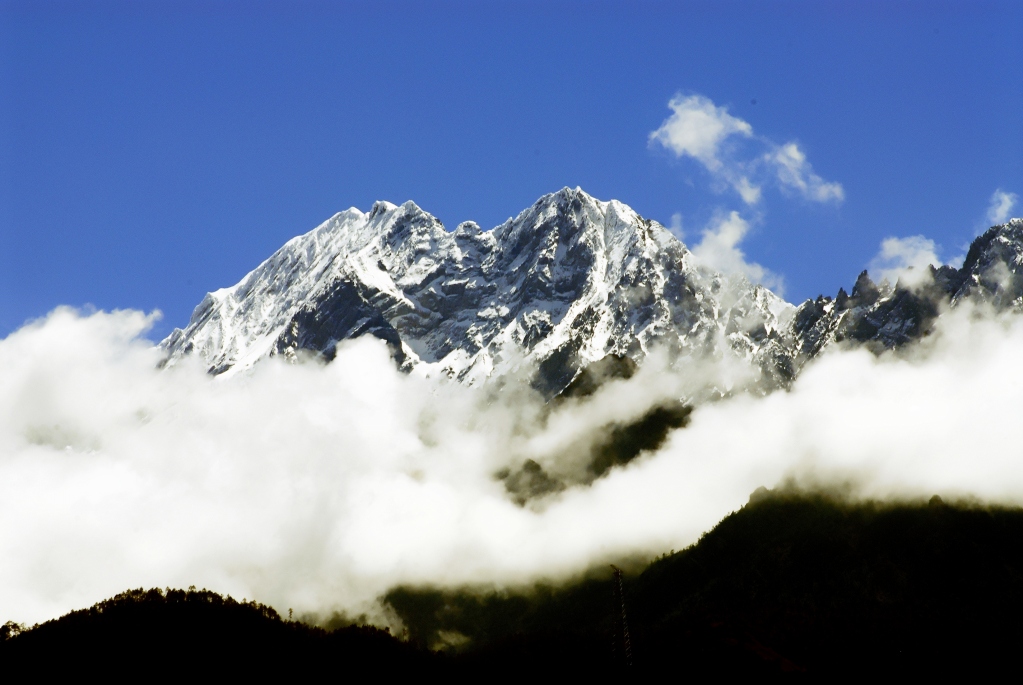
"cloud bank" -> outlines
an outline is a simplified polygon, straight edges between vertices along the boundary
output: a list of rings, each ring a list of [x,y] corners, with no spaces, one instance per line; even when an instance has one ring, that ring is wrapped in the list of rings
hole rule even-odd
[[[688,427],[673,433],[663,447],[588,485],[576,485],[524,508],[513,502],[494,472],[532,457],[553,472],[575,468],[562,460],[609,419],[629,420],[666,397],[676,397],[707,375],[735,371],[726,364],[669,369],[654,363],[628,381],[614,381],[588,399],[566,403],[552,413],[525,389],[473,390],[395,372],[384,346],[371,338],[345,343],[333,364],[261,362],[251,373],[213,379],[193,364],[157,371],[158,352],[141,337],[152,319],[138,312],[80,314],[63,308],[0,341],[0,620],[41,621],[131,587],[195,585],[301,612],[366,611],[384,621],[374,600],[395,584],[519,583],[568,577],[591,564],[682,548],[746,501],[752,490],[791,479],[804,483],[851,483],[861,496],[916,497],[970,495],[1005,502],[1023,501],[1023,445],[1018,438],[1018,410],[1023,402],[1023,317],[1000,318],[961,308],[942,316],[937,332],[907,354],[874,357],[865,352],[835,350],[808,367],[790,390],[759,398],[744,394],[697,408]]]
[[[648,138],[649,145],[663,147],[678,158],[689,157],[701,163],[722,188],[731,188],[749,205],[756,205],[761,199],[763,185],[770,183],[776,185],[781,191],[797,195],[808,201],[823,203],[841,203],[844,199],[844,190],[840,183],[826,181],[814,172],[804,153],[796,142],[776,143],[765,137],[755,136],[749,123],[728,113],[727,108],[718,106],[703,95],[684,96],[679,93],[667,104],[673,113]],[[751,145],[739,145],[743,140],[749,141]]]

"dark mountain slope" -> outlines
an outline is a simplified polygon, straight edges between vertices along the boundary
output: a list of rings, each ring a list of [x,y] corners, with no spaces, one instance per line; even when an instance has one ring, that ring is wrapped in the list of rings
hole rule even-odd
[[[703,679],[733,676],[926,677],[1011,672],[1023,633],[1023,509],[941,503],[900,504],[850,503],[828,496],[758,491],[747,506],[727,517],[693,546],[626,573],[624,591],[635,672]],[[622,610],[613,600],[611,570],[597,569],[586,577],[563,586],[541,585],[517,591],[396,588],[385,598],[407,624],[408,643],[373,628],[320,629],[281,620],[272,609],[253,603],[241,603],[204,591],[133,591],[23,632],[9,623],[0,634],[0,663],[10,672],[31,667],[33,675],[90,674],[264,676],[323,672],[384,678],[401,672],[539,677],[557,671],[606,675],[622,665],[612,654],[612,613]]]

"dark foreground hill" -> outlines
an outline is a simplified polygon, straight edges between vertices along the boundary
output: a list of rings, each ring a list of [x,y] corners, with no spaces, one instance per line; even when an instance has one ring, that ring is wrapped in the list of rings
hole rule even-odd
[[[661,558],[623,579],[633,671],[692,677],[743,675],[794,677],[976,674],[1015,667],[1023,630],[1023,510],[960,504],[852,504],[824,495],[762,493],[741,510],[729,516],[691,548]],[[620,616],[621,604],[614,597],[610,568],[561,587],[540,585],[519,591],[396,589],[385,598],[408,626],[407,643],[372,628],[320,629],[281,620],[273,610],[253,603],[242,604],[207,592],[131,592],[0,641],[0,663],[36,663],[40,675],[56,664],[73,664],[79,672],[112,672],[135,665],[151,672],[213,668],[225,673],[306,673],[315,666],[348,673],[371,668],[378,678],[400,671],[471,672],[542,674],[555,671],[598,671],[623,668],[621,632],[614,652],[612,616]]]
[[[227,678],[259,676],[303,676],[324,668],[343,669],[352,674],[370,668],[381,677],[427,666],[432,655],[394,638],[384,630],[354,625],[330,631],[283,619],[272,608],[253,602],[242,602],[205,590],[186,590],[130,590],[98,604],[26,630],[10,623],[4,626],[0,646],[0,664],[5,669],[29,669],[34,676],[69,674],[127,675],[147,680],[155,676],[215,676]]]
[[[941,502],[889,505],[866,503],[852,504],[824,495],[761,493],[750,504],[726,518],[691,548],[659,559],[625,581],[625,598],[634,669],[708,676],[725,674],[946,675],[954,671],[976,673],[1015,665],[1023,629],[1023,510]],[[409,627],[412,636],[424,644],[462,643],[459,659],[474,663],[533,663],[537,668],[584,664],[612,668],[612,582],[609,571],[560,588],[538,586],[519,593],[396,589],[387,597]]]

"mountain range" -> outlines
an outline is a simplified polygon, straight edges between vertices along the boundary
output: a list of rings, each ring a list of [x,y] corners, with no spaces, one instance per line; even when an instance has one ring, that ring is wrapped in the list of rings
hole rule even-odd
[[[673,360],[733,357],[748,365],[760,393],[789,385],[805,363],[833,344],[864,345],[875,351],[900,347],[929,334],[941,312],[966,300],[984,301],[1000,309],[1023,310],[1023,219],[993,227],[973,242],[961,268],[940,266],[906,284],[874,283],[864,270],[851,290],[794,305],[741,276],[718,273],[706,266],[669,230],[617,201],[599,201],[578,188],[566,188],[544,196],[514,218],[488,231],[466,221],[451,231],[411,201],[400,205],[377,201],[368,213],[352,208],[335,215],[308,233],[292,239],[234,286],[206,294],[184,329],[175,329],[161,344],[170,366],[186,355],[199,355],[212,374],[236,373],[270,356],[334,358],[338,342],[370,334],[386,342],[397,365],[408,372],[447,377],[471,386],[514,375],[527,378],[547,397],[557,396],[590,365],[609,357],[640,363],[657,349]]]

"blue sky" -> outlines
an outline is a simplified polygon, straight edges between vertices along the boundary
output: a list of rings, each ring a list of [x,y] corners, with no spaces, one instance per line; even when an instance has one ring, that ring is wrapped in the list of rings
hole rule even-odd
[[[996,190],[1004,208],[1023,185],[1023,2],[520,2],[516,3],[16,2],[0,0],[0,336],[62,304],[164,311],[153,338],[183,324],[206,291],[233,284],[287,240],[351,205],[367,210],[375,199],[412,200],[450,226],[470,219],[490,228],[562,186],[578,186],[601,199],[619,198],[645,216],[680,226],[688,244],[700,243],[708,226],[720,244],[724,226],[742,227],[722,258],[742,252],[795,301],[838,290],[875,259],[885,238],[916,239],[889,245],[933,252],[952,260],[985,224]],[[740,193],[742,178],[760,191],[754,203]],[[693,115],[712,126],[692,133]]]

